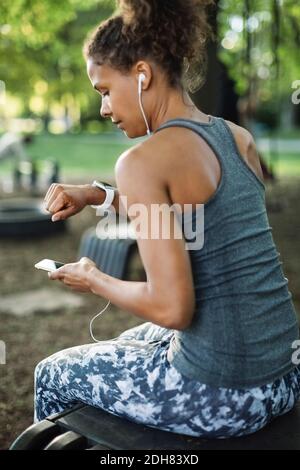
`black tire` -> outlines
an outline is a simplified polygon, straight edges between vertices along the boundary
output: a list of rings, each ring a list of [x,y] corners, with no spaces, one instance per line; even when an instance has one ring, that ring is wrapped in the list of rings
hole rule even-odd
[[[4,199],[0,200],[0,237],[5,238],[14,237],[18,238],[37,237],[46,236],[60,232],[65,229],[65,221],[61,221],[53,223],[51,220],[51,215],[43,208],[43,199],[27,198],[13,198],[11,199]]]

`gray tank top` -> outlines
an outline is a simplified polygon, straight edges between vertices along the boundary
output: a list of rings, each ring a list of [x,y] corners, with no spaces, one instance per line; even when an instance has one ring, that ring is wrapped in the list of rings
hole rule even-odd
[[[245,388],[263,385],[283,376],[296,367],[292,362],[292,344],[299,336],[297,319],[288,286],[274,242],[265,207],[265,189],[263,183],[247,165],[240,154],[231,130],[222,118],[211,117],[210,123],[199,123],[187,119],[169,120],[155,132],[171,127],[184,127],[195,132],[204,139],[214,152],[221,166],[221,180],[215,193],[204,206],[204,244],[201,249],[189,251],[192,269],[196,301],[195,312],[192,323],[187,329],[175,332],[168,351],[168,359],[183,375],[214,387]],[[196,210],[183,222],[192,225],[196,215]]]

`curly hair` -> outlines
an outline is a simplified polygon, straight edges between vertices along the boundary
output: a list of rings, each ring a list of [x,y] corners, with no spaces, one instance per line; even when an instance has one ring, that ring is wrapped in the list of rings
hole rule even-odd
[[[207,7],[214,4],[214,0],[117,0],[118,9],[114,15],[100,24],[85,43],[83,51],[85,58],[93,58],[100,64],[106,63],[112,67],[124,72],[129,72],[132,67],[138,60],[147,59],[153,60],[166,73],[170,86],[181,86],[191,92],[195,92],[203,84],[206,68],[206,42],[213,37],[212,29],[207,18]]]

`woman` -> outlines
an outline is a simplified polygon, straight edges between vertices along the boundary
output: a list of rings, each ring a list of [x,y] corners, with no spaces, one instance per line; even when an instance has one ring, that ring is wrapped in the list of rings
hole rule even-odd
[[[36,369],[36,419],[41,420],[78,402],[90,404],[131,420],[165,430],[196,436],[224,438],[252,433],[293,407],[300,394],[300,371],[292,361],[293,346],[298,337],[298,327],[295,312],[271,233],[266,213],[261,169],[253,140],[247,131],[222,119],[206,115],[194,106],[187,92],[199,85],[192,72],[195,59],[204,63],[204,44],[210,33],[204,8],[210,1],[184,0],[159,2],[155,0],[119,1],[120,13],[100,25],[85,47],[88,75],[93,86],[102,96],[101,116],[112,119],[131,139],[148,133],[149,138],[121,155],[116,166],[117,195],[112,203],[117,209],[120,196],[126,196],[129,217],[135,220],[129,209],[139,203],[149,214],[154,203],[168,208],[174,204],[186,215],[184,222],[189,232],[204,206],[204,245],[187,250],[183,237],[176,237],[172,229],[170,237],[138,237],[138,245],[147,275],[147,282],[127,282],[105,275],[88,258],[65,266],[49,276],[77,290],[96,294],[109,300],[120,308],[146,320],[144,324],[124,332],[116,339],[76,347],[59,352],[41,362]],[[55,221],[79,212],[86,204],[100,204],[104,198],[104,191],[94,186],[52,185],[46,196],[46,204]],[[173,212],[167,228],[176,227],[177,216]]]

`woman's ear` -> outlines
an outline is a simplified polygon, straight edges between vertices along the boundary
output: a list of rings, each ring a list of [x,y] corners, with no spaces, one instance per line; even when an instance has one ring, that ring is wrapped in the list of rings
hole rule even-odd
[[[152,79],[152,67],[147,62],[143,61],[139,61],[134,67],[134,71],[136,76],[136,79],[138,83],[142,90],[146,90],[148,89]]]

